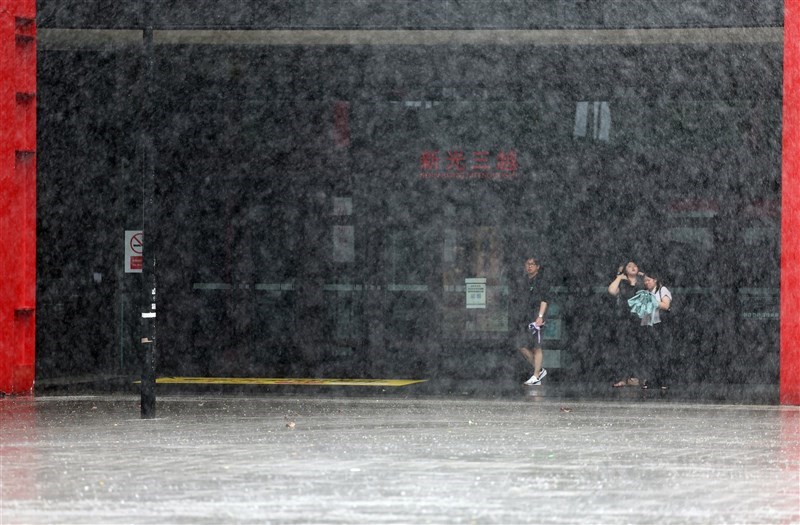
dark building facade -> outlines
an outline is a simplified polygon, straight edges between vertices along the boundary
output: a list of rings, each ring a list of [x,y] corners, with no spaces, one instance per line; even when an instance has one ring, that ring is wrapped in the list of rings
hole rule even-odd
[[[503,2],[176,2],[152,4],[155,76],[146,82],[142,38],[147,2],[83,2],[79,10],[46,1],[39,2],[38,377],[45,379],[86,374],[138,375],[143,275],[124,271],[124,234],[147,222],[145,248],[157,256],[159,375],[302,376],[494,378],[525,375],[509,341],[509,287],[530,250],[542,257],[555,286],[545,338],[551,380],[604,381],[611,379],[606,356],[613,351],[612,303],[605,289],[619,266],[630,258],[661,273],[675,297],[666,346],[677,383],[778,384],[782,2]],[[151,139],[155,150],[155,206],[143,205],[144,150]],[[483,286],[482,308],[467,308],[472,282]],[[152,115],[142,111],[147,92],[156,100]]]

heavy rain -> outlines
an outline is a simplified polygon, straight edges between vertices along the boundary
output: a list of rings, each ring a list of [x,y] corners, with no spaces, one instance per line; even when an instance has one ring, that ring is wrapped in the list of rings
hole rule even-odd
[[[0,523],[800,523],[800,407],[800,387],[787,383],[787,352],[781,348],[782,228],[785,46],[791,12],[782,0],[122,0],[0,0],[2,75],[11,79],[4,129],[3,201],[3,339],[0,366]],[[21,191],[8,173],[29,174]]]

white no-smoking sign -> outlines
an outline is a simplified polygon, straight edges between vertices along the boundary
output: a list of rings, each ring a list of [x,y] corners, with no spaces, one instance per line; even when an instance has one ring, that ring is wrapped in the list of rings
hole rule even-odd
[[[141,273],[143,268],[143,255],[144,235],[142,230],[125,230],[125,273]]]

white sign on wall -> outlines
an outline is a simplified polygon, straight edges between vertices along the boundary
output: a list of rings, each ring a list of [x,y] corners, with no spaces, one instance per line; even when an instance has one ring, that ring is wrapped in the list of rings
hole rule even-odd
[[[333,225],[333,261],[340,263],[351,263],[355,261],[355,233],[354,226],[348,225]]]
[[[144,235],[142,230],[125,230],[125,273],[142,273],[143,269],[143,253]]]
[[[466,300],[466,309],[486,309],[486,278],[465,278]]]

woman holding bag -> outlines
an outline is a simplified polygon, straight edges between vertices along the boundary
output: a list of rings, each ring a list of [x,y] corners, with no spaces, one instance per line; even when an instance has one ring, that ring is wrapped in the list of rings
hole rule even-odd
[[[650,313],[643,316],[641,320],[641,330],[645,330],[642,338],[643,350],[650,380],[643,383],[641,387],[658,386],[665,390],[666,386],[665,381],[667,372],[666,365],[669,356],[670,342],[670,335],[663,322],[668,317],[672,302],[672,294],[668,288],[662,285],[656,272],[646,272],[643,281],[645,289],[650,296],[654,307]]]
[[[638,332],[640,319],[631,313],[631,309],[628,303],[638,292],[644,289],[643,276],[640,272],[637,263],[630,261],[618,268],[617,275],[607,288],[608,293],[616,298],[617,302],[615,321],[615,330],[617,347],[615,359],[612,359],[612,366],[622,378],[611,385],[616,388],[627,386],[639,386],[640,360],[640,350],[638,342]]]

